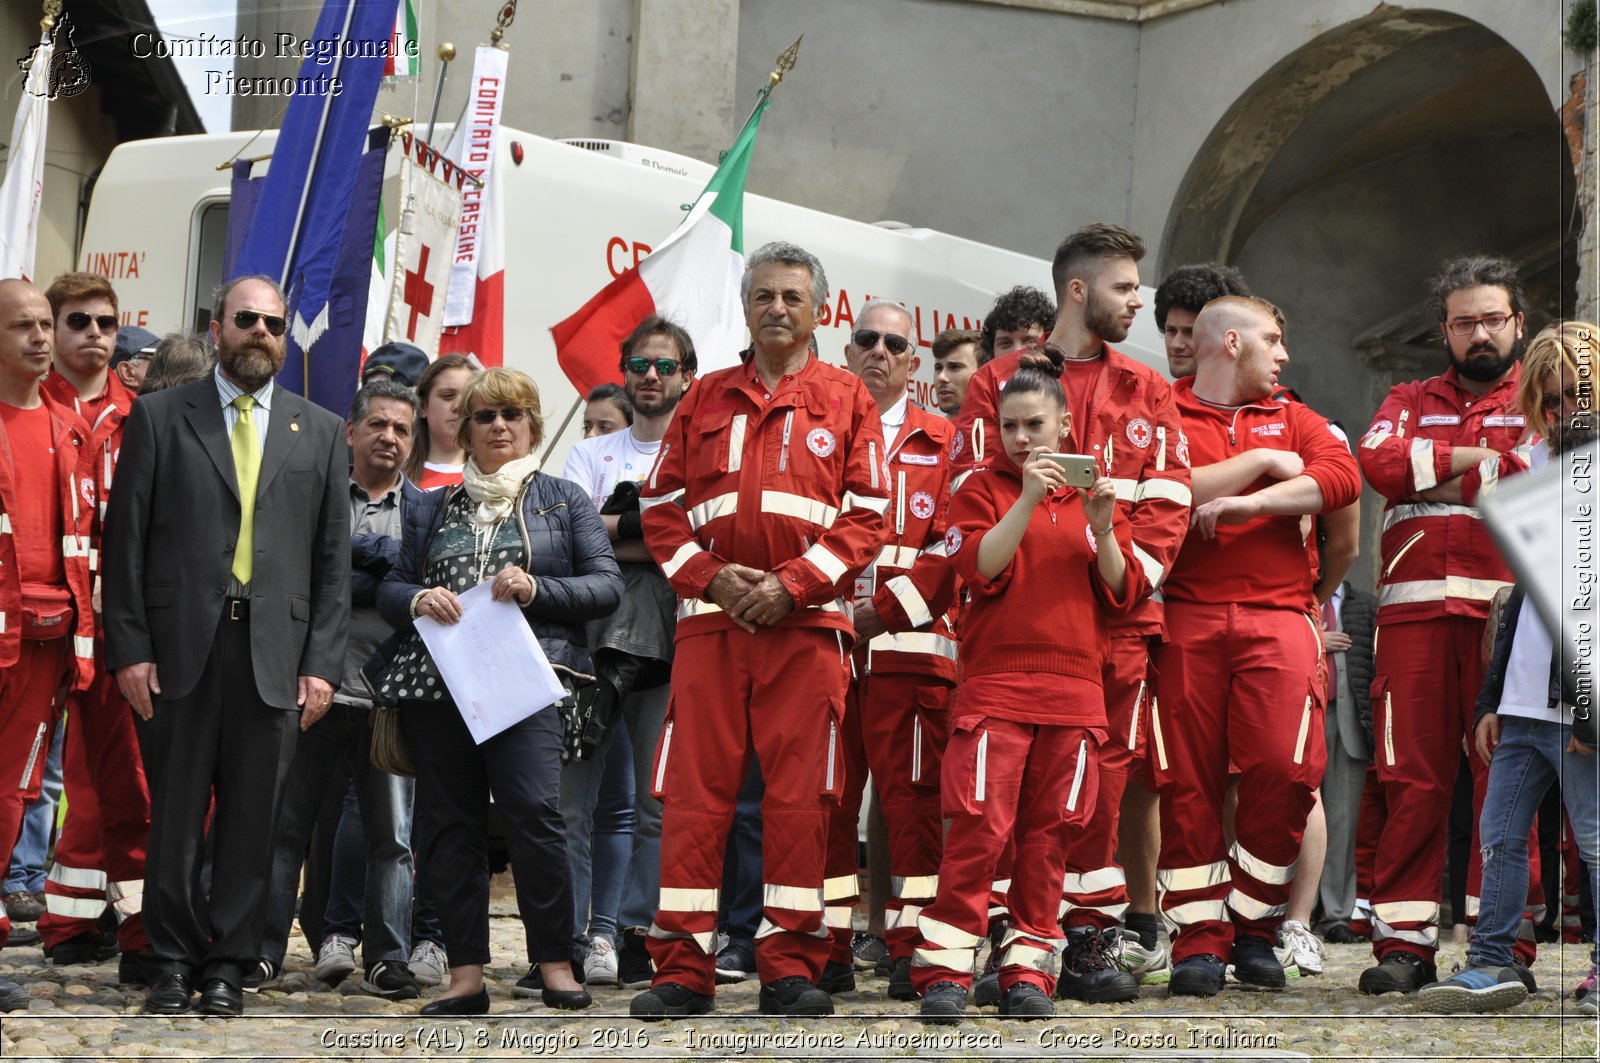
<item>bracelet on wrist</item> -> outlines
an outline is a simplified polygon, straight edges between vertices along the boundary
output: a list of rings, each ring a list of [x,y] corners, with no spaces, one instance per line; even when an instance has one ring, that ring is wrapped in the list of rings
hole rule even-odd
[[[1091,525],[1091,530],[1096,537],[1110,534],[1114,531],[1114,524],[1109,524],[1103,528],[1096,528]]]

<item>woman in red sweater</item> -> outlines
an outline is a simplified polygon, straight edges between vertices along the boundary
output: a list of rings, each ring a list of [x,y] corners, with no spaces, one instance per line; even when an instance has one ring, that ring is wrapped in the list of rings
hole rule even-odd
[[[964,1013],[996,864],[1009,838],[1018,840],[1009,895],[1012,922],[1000,946],[1001,1015],[1039,1019],[1053,1014],[1060,893],[1065,864],[1064,828],[1088,821],[1097,789],[1095,754],[1107,727],[1100,674],[1107,641],[1105,617],[1127,612],[1148,591],[1110,480],[1101,476],[1088,490],[1068,487],[1061,467],[1041,455],[1061,448],[1072,427],[1060,381],[1062,353],[1052,348],[1026,354],[1002,393],[998,415],[1004,447],[964,482],[951,501],[946,547],[972,598],[960,617],[962,672],[942,774],[943,810],[949,822],[936,899],[918,918],[920,941],[913,960],[913,982],[923,999],[920,1014],[935,1021],[958,1022]]]

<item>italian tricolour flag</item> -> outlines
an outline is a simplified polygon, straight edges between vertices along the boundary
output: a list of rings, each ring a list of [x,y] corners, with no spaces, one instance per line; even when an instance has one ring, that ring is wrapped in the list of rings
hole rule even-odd
[[[738,289],[744,268],[743,197],[756,134],[769,97],[764,96],[690,212],[665,241],[635,267],[616,278],[575,313],[552,328],[559,364],[581,396],[600,384],[618,380],[619,344],[643,318],[655,312],[685,328],[693,339],[701,374],[735,364],[748,334]]]

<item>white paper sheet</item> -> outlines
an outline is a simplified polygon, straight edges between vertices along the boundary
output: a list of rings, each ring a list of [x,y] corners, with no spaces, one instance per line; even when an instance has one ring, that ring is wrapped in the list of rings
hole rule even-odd
[[[463,617],[455,624],[444,625],[424,616],[413,620],[475,742],[479,744],[564,698],[565,690],[521,612],[513,601],[497,602],[491,596],[491,581],[486,581],[459,595]]]

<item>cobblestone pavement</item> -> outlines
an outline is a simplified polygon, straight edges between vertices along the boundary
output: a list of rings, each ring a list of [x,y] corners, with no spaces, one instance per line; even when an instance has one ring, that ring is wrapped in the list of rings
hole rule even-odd
[[[644,1024],[626,1017],[631,991],[596,990],[596,1007],[580,1014],[552,1012],[509,991],[524,972],[522,934],[505,889],[497,889],[491,926],[496,963],[490,967],[492,1014],[486,1018],[440,1022],[417,1017],[418,1000],[392,1003],[360,993],[354,976],[332,991],[310,977],[310,949],[296,936],[282,987],[247,997],[243,1019],[140,1016],[143,991],[123,991],[115,985],[116,963],[60,968],[44,963],[36,946],[0,951],[0,975],[27,985],[34,1002],[28,1010],[0,1017],[0,1056],[7,1058],[219,1058],[256,1059],[428,1057],[695,1058],[872,1059],[928,1058],[1177,1059],[1503,1060],[1596,1059],[1600,1054],[1596,1020],[1574,1012],[1569,993],[1585,972],[1588,946],[1544,946],[1534,969],[1540,990],[1516,1010],[1481,1016],[1439,1016],[1420,1012],[1414,998],[1362,996],[1354,987],[1360,971],[1371,962],[1365,946],[1329,946],[1325,974],[1292,980],[1285,992],[1262,993],[1232,986],[1212,1002],[1172,1001],[1161,987],[1147,987],[1138,1002],[1100,1007],[1058,1001],[1058,1016],[1047,1023],[1012,1022],[972,1008],[967,1022],[955,1027],[924,1026],[911,1016],[915,1007],[887,1000],[882,979],[864,977],[857,992],[838,996],[834,1018],[784,1022],[758,1015],[754,983],[722,988],[714,1015],[663,1024]],[[1463,958],[1463,946],[1444,952],[1441,967]]]

